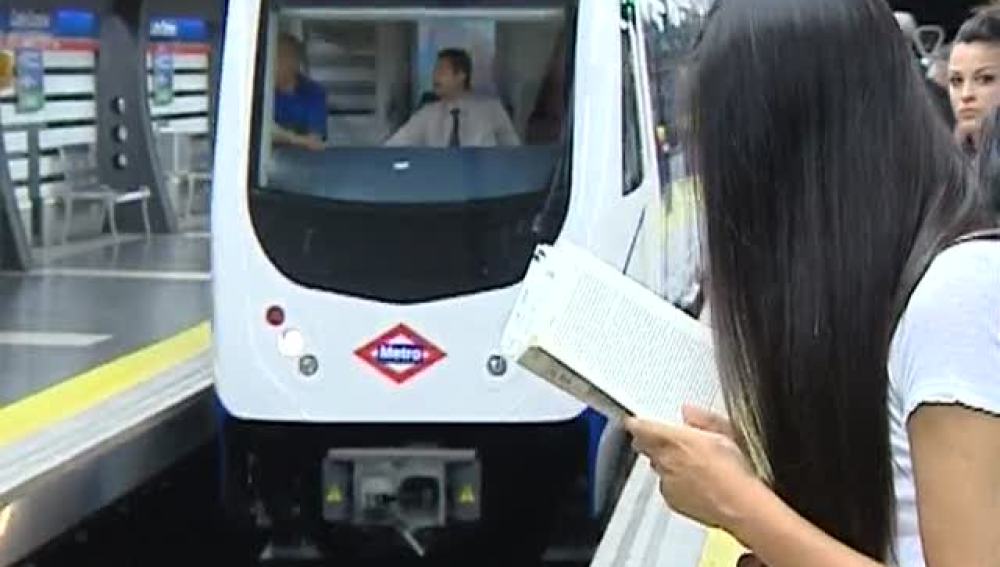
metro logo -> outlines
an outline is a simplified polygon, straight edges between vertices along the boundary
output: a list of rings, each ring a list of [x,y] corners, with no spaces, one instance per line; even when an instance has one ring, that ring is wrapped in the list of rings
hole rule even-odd
[[[415,346],[405,345],[383,345],[378,346],[378,353],[377,358],[380,363],[385,364],[416,364],[422,362],[425,352],[423,348]]]
[[[402,384],[447,356],[443,351],[402,323],[355,351],[355,355],[367,363],[384,376],[398,384]]]

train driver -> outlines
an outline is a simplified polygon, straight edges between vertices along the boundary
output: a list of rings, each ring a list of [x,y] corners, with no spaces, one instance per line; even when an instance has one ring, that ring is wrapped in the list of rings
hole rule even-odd
[[[439,52],[433,76],[434,90],[438,100],[423,107],[386,142],[390,146],[444,147],[483,147],[520,145],[520,140],[507,113],[498,100],[474,95],[470,92],[472,72],[471,56],[463,49],[446,49]]]

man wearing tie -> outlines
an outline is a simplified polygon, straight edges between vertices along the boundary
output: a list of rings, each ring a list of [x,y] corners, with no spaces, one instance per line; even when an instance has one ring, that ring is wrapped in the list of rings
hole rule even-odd
[[[386,143],[390,146],[444,147],[482,147],[519,145],[520,141],[508,115],[500,103],[495,99],[475,96],[470,91],[472,69],[471,58],[466,51],[459,49],[445,49],[439,53],[433,76],[434,90],[438,100],[423,107],[395,134]]]

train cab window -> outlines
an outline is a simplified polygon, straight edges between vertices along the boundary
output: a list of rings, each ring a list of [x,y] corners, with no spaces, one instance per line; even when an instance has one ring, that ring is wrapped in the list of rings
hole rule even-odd
[[[632,36],[626,29],[621,32],[622,52],[622,117],[623,191],[625,195],[631,194],[640,186],[644,178],[642,141],[643,137],[638,95],[636,85],[637,76],[635,61],[635,53]]]
[[[265,4],[260,32],[255,101],[252,167],[248,195],[255,230],[269,259],[288,277],[307,287],[400,304],[449,297],[512,285],[522,278],[537,242],[540,217],[565,217],[565,208],[552,207],[554,193],[568,188],[568,101],[573,1],[464,0],[443,6],[435,0],[335,0],[275,0]]]

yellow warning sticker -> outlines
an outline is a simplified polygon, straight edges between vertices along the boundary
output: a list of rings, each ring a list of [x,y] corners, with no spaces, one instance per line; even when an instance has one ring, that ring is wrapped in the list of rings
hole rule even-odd
[[[703,549],[703,553],[698,567],[735,567],[739,559],[747,550],[736,540],[726,533],[718,530],[710,530]]]
[[[460,504],[465,505],[469,505],[474,504],[476,500],[475,493],[472,486],[466,485],[460,491],[458,500]]]
[[[326,498],[326,502],[330,504],[340,504],[343,502],[344,498],[342,489],[338,486],[333,486],[327,491]]]

